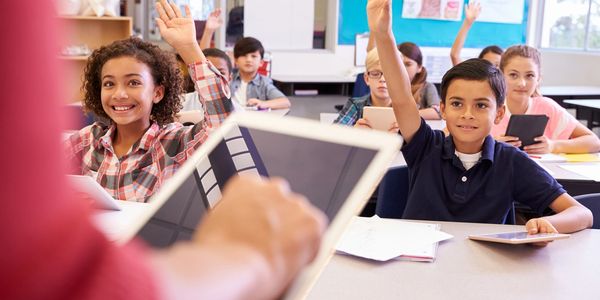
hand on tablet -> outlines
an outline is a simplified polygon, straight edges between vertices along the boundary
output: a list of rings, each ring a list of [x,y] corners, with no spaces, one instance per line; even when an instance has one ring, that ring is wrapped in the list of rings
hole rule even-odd
[[[281,179],[267,180],[254,177],[239,176],[231,179],[225,188],[222,200],[206,217],[199,227],[195,239],[200,245],[226,248],[233,246],[238,249],[245,249],[259,266],[266,267],[258,273],[266,276],[254,278],[258,283],[258,289],[251,296],[262,299],[270,299],[278,297],[301,269],[315,258],[319,248],[322,235],[326,226],[326,217],[321,211],[311,205],[307,199],[290,191],[288,183]]]
[[[372,129],[371,123],[366,119],[365,118],[361,118],[359,119],[358,119],[354,126],[355,128],[359,128]]]
[[[535,218],[528,221],[525,226],[527,231],[530,235],[534,234],[543,233],[558,233],[558,232],[551,223],[547,220],[543,218]],[[542,247],[546,246],[550,242],[540,242],[534,243],[531,245]]]
[[[391,125],[391,126],[388,130],[388,132],[393,133],[398,133],[399,129],[398,123],[397,122],[393,122]]]
[[[530,154],[541,154],[552,153],[554,146],[554,142],[546,137],[545,136],[541,136],[534,139],[538,143],[527,146],[524,147],[523,150]]]
[[[500,142],[504,142],[513,146],[518,147],[516,148],[521,147],[521,143],[522,144],[518,137],[501,135],[500,136],[496,136],[495,139]]]

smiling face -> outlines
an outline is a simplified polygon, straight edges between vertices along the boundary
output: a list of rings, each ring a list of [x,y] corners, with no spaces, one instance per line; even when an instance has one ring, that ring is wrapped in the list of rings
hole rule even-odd
[[[161,86],[156,86],[149,67],[145,64],[132,57],[126,56],[114,58],[109,60],[103,65],[101,73],[101,100],[103,109],[110,119],[121,129],[144,130],[150,126],[150,118],[153,105],[162,100],[164,93],[164,88]]]
[[[495,95],[487,81],[480,81],[460,79],[456,79],[449,83],[445,101],[441,103],[441,107],[442,116],[453,139],[457,151],[471,154],[481,151],[484,140],[491,130],[492,124],[498,124],[504,115],[505,108],[503,104],[500,108],[497,107]]]
[[[503,71],[507,87],[507,99],[512,102],[522,103],[525,101],[529,101],[529,99],[534,93],[540,81],[539,70],[539,66],[535,63],[533,59],[520,56],[515,56],[510,58],[504,67]]]

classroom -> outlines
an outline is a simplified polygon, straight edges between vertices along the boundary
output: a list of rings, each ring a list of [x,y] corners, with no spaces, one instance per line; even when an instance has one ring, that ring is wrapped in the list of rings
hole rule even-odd
[[[600,118],[600,0],[54,0],[40,5],[27,0],[6,4],[0,25],[12,29],[6,38],[15,49],[1,49],[1,64],[14,73],[3,84],[7,99],[22,99],[22,103],[7,102],[0,112],[7,129],[1,135],[9,146],[2,150],[8,176],[0,186],[6,193],[8,207],[0,211],[0,239],[6,242],[0,259],[1,299],[95,298],[160,299],[399,299],[596,299],[600,293]],[[38,73],[37,88],[31,89],[31,75]],[[25,106],[29,112],[14,114]]]

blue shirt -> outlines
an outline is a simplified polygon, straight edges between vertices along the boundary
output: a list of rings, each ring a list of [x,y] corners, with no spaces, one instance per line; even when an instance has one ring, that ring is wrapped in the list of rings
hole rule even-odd
[[[433,130],[422,120],[421,125],[410,142],[403,147],[402,152],[409,167],[409,195],[403,218],[448,221],[491,223],[502,224],[513,200],[527,205],[540,214],[558,197],[566,192],[561,185],[548,173],[519,149],[510,145],[496,141],[489,135],[485,138],[482,148],[482,155],[478,163],[467,171],[455,153],[455,148],[452,137],[445,137],[443,131]]]
[[[360,97],[350,98],[339,113],[338,117],[333,122],[337,124],[350,125],[354,125],[357,121],[359,119],[363,117],[363,108],[366,106],[371,106],[372,104],[370,94]]]
[[[253,79],[248,83],[246,94],[247,99],[255,98],[261,100],[269,100],[284,97],[286,97],[273,83],[272,79],[257,73]],[[232,81],[230,85],[232,96],[238,90],[241,84],[241,78],[239,72],[235,72]]]

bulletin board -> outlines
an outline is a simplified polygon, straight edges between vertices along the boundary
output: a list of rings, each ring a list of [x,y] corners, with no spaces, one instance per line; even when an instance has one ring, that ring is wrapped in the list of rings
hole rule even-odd
[[[393,29],[397,43],[410,41],[424,47],[451,47],[463,21],[432,20],[428,19],[402,19],[403,0],[394,0],[393,5]],[[522,24],[515,24],[480,22],[475,22],[469,33],[468,37],[465,43],[465,48],[481,48],[491,45],[497,45],[503,48],[516,44],[522,44],[526,42],[528,13],[530,0],[525,0],[523,7],[514,7],[524,10]],[[367,0],[340,0],[338,32],[338,45],[354,45],[356,34],[368,32],[368,27],[366,13],[366,6]]]

